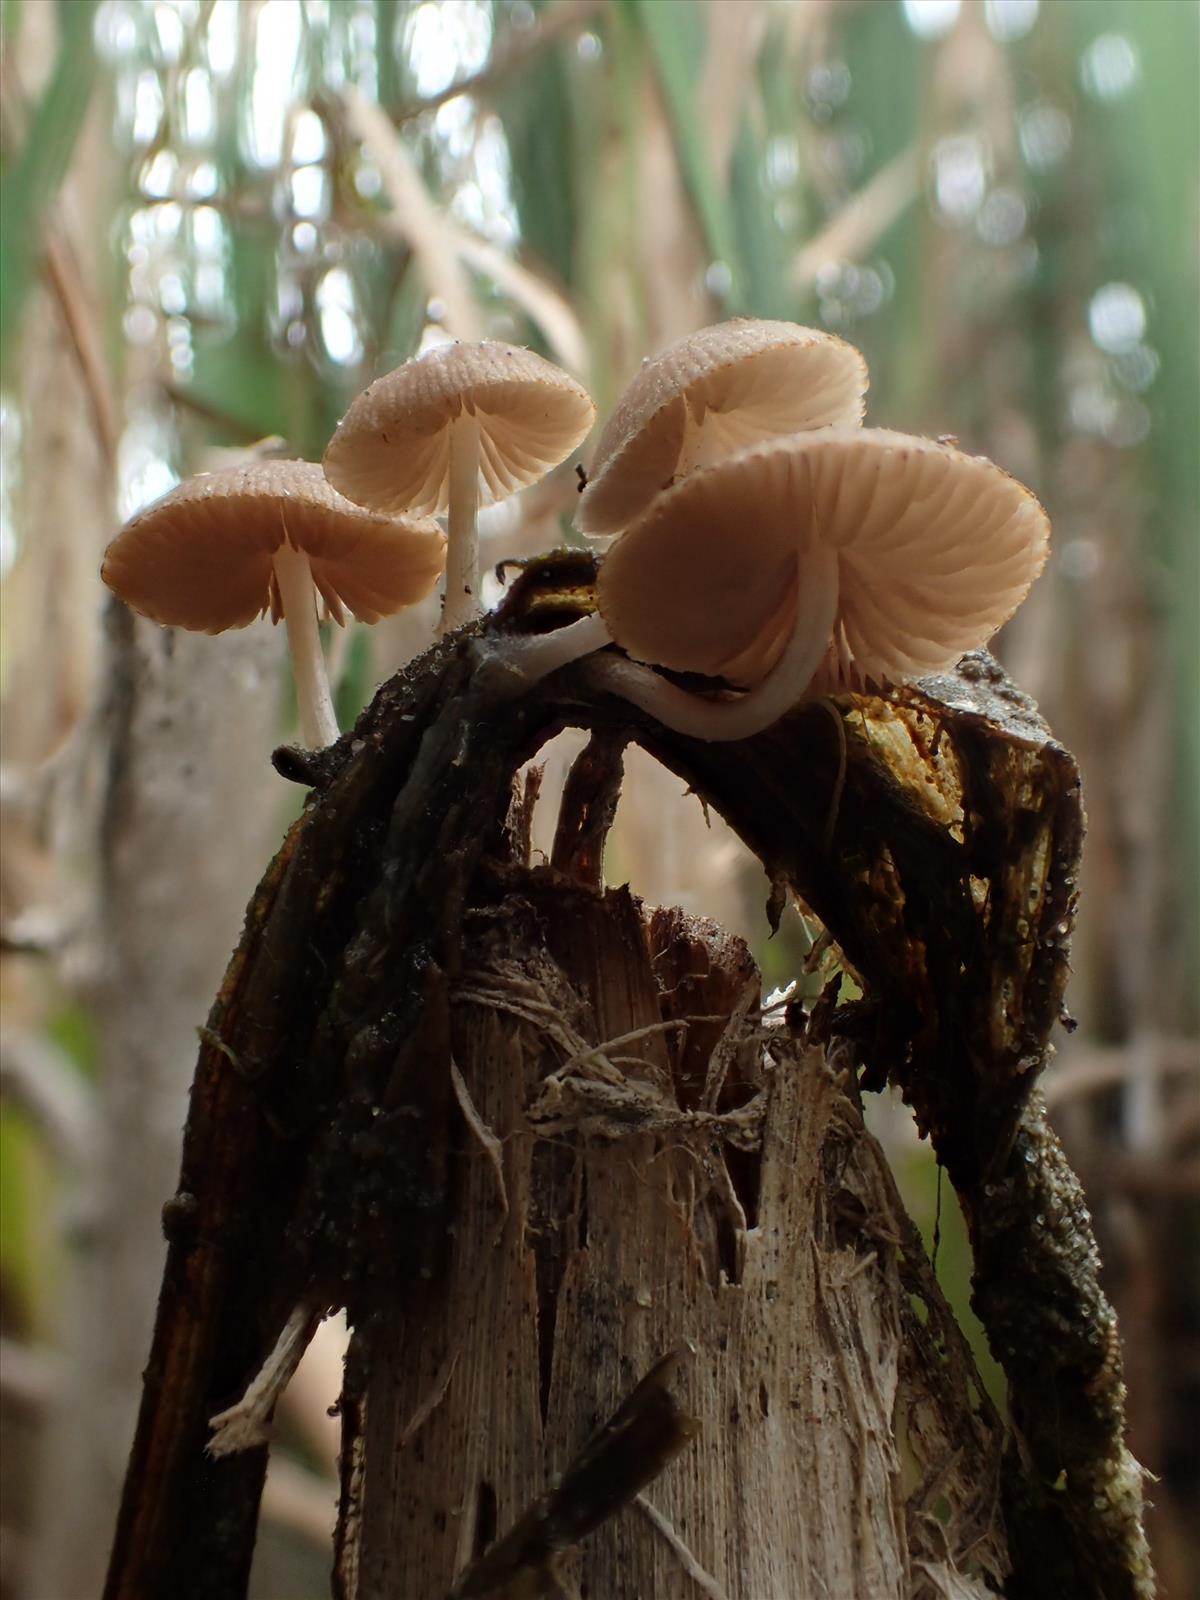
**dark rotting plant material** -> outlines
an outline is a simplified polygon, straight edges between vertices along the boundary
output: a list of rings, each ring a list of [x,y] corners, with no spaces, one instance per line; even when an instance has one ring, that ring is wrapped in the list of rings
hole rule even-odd
[[[479,1561],[472,1565],[454,1589],[455,1598],[514,1592],[508,1586],[523,1578],[529,1583],[520,1593],[554,1592],[531,1586],[539,1579],[553,1580],[559,1558],[630,1501],[694,1439],[698,1424],[683,1408],[672,1387],[678,1367],[689,1351],[679,1347],[660,1359],[568,1465],[560,1478]]]
[[[845,770],[832,837],[827,823],[841,758],[826,706],[810,703],[751,740],[716,746],[674,735],[623,702],[595,696],[572,667],[522,699],[491,705],[470,669],[475,626],[444,641],[381,688],[353,731],[320,756],[319,781],[250,903],[245,930],[203,1032],[185,1139],[179,1192],[195,1198],[173,1236],[106,1593],[108,1600],[228,1600],[245,1592],[267,1449],[213,1461],[205,1454],[209,1418],[241,1395],[297,1303],[343,1304],[360,1331],[392,1296],[415,1293],[442,1265],[450,1088],[448,998],[456,977],[462,919],[483,866],[504,859],[513,772],[565,725],[638,741],[735,828],[777,884],[786,884],[824,925],[864,996],[830,1016],[831,1048],[850,1051],[866,1088],[894,1082],[912,1107],[961,1199],[975,1251],[974,1301],[1008,1381],[1014,1431],[1001,1478],[1017,1596],[1144,1597],[1154,1586],[1140,1520],[1140,1472],[1124,1447],[1123,1384],[1114,1317],[1100,1289],[1091,1221],[1035,1090],[1063,1004],[1083,823],[1077,766],[988,655],[968,656],[956,672],[881,695],[842,696],[831,703],[845,729]],[[564,551],[526,565],[487,629],[537,632],[576,619],[588,609],[591,557]],[[367,1373],[348,1374],[349,1437]],[[345,1488],[352,1495],[353,1459],[343,1460]]]

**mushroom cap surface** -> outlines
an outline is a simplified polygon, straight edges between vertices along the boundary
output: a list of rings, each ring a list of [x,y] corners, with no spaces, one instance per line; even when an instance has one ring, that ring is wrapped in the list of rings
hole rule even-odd
[[[339,424],[324,455],[324,469],[331,483],[346,496],[377,511],[434,514],[447,510],[451,425],[465,411],[474,413],[480,429],[480,505],[492,504],[539,480],[581,442],[593,425],[596,410],[586,391],[566,372],[527,349],[496,342],[441,344],[378,379],[354,400]]]
[[[766,675],[784,650],[795,609],[798,553],[820,540],[838,554],[839,599],[834,630],[818,680],[827,690],[911,679],[945,668],[982,644],[1011,616],[1040,572],[1048,553],[1049,522],[1031,492],[989,461],[934,441],[885,430],[847,428],[762,442],[689,475],[657,498],[647,513],[614,544],[599,569],[598,607],[614,639],[638,660],[751,685]]]
[[[445,565],[445,537],[433,520],[396,519],[368,512],[336,493],[317,463],[269,459],[191,477],[130,520],[105,551],[102,580],[135,610],[159,623],[212,633],[246,625],[269,608],[275,621],[283,614],[271,560],[285,540],[308,555],[314,582],[333,616],[341,621],[343,607],[365,622],[374,622],[426,596]]]
[[[674,343],[644,365],[616,406],[601,435],[575,522],[584,534],[611,535],[627,527],[674,478],[685,439],[687,410],[706,426],[712,447],[729,454],[765,438],[832,426],[853,426],[861,422],[868,383],[866,363],[858,350],[836,336],[787,322],[737,319],[700,330]]]

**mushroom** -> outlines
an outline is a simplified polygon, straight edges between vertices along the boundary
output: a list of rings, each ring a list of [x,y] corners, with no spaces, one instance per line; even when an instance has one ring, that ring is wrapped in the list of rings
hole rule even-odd
[[[692,474],[662,495],[611,549],[600,570],[596,602],[608,632],[635,660],[599,655],[587,668],[592,682],[632,701],[677,731],[706,740],[744,738],[768,726],[812,689],[836,690],[913,679],[950,666],[964,653],[983,644],[1019,605],[1047,559],[1049,523],[1034,495],[990,462],[937,442],[886,430],[842,428],[762,442]],[[636,662],[719,678],[748,688],[739,698],[715,700],[686,692]]]
[[[448,513],[449,550],[442,630],[446,633],[472,619],[479,611],[477,508],[502,500],[537,480],[566,457],[589,432],[596,413],[589,395],[567,373],[530,351],[498,342],[440,344],[376,381],[352,403],[325,451],[324,469],[332,485],[355,502],[381,512]]]
[[[693,471],[760,439],[830,426],[851,426],[861,422],[868,379],[866,365],[859,351],[833,335],[786,322],[736,319],[700,330],[676,342],[643,365],[602,432],[576,518],[576,528],[588,535],[615,535],[641,515],[659,491]]]
[[[316,623],[318,596],[336,622],[343,623],[346,609],[368,624],[422,598],[431,590],[445,563],[445,538],[435,521],[393,518],[368,512],[344,499],[331,486],[317,463],[272,460],[225,468],[188,479],[132,519],[106,549],[102,581],[135,610],[161,624],[214,633],[246,625],[265,611],[285,621],[295,677],[302,738],[309,748],[323,748],[339,737]]]

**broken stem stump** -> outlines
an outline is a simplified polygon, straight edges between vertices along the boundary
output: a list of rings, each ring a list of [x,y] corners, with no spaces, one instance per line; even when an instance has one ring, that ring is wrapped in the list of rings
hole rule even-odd
[[[849,1074],[831,1073],[822,1050],[777,1017],[763,1026],[759,977],[744,946],[702,919],[645,910],[625,891],[579,887],[541,869],[510,873],[466,919],[463,975],[452,997],[454,1055],[470,1110],[452,1122],[453,1196],[445,1270],[356,1333],[350,1368],[368,1374],[365,1394],[344,1401],[358,1490],[344,1502],[336,1591],[346,1598],[443,1595],[545,1489],[633,1380],[667,1347],[692,1347],[678,1384],[699,1424],[695,1443],[644,1492],[654,1517],[625,1509],[554,1565],[561,1593],[624,1596],[909,1595],[913,1564],[960,1577],[961,1594],[987,1594],[967,1574],[1007,1572],[998,1480],[1002,1430],[900,1204],[880,1149],[864,1130]],[[559,1593],[530,1585],[550,1569],[536,1540],[527,1558],[463,1594]]]

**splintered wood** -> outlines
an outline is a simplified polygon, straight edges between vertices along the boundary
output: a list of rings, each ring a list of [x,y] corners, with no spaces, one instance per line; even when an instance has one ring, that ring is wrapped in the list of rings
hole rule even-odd
[[[455,1129],[453,1200],[443,1271],[356,1337],[351,1363],[371,1372],[366,1396],[346,1395],[355,1460],[353,1503],[344,1505],[337,1583],[345,1600],[401,1600],[457,1594],[590,1596],[595,1600],[777,1600],[985,1595],[1009,1570],[997,1501],[1001,1430],[848,1085],[816,1046],[760,1016],[758,975],[744,946],[709,923],[676,912],[648,914],[625,890],[603,892],[534,870],[467,917],[463,977],[454,997]],[[660,1461],[593,1470],[604,1420],[619,1421],[639,1379],[669,1371],[682,1431]],[[556,1547],[547,1506],[588,1535]],[[573,1472],[601,1506],[569,1507]],[[502,1560],[494,1552],[524,1517],[530,1537],[510,1539]]]

